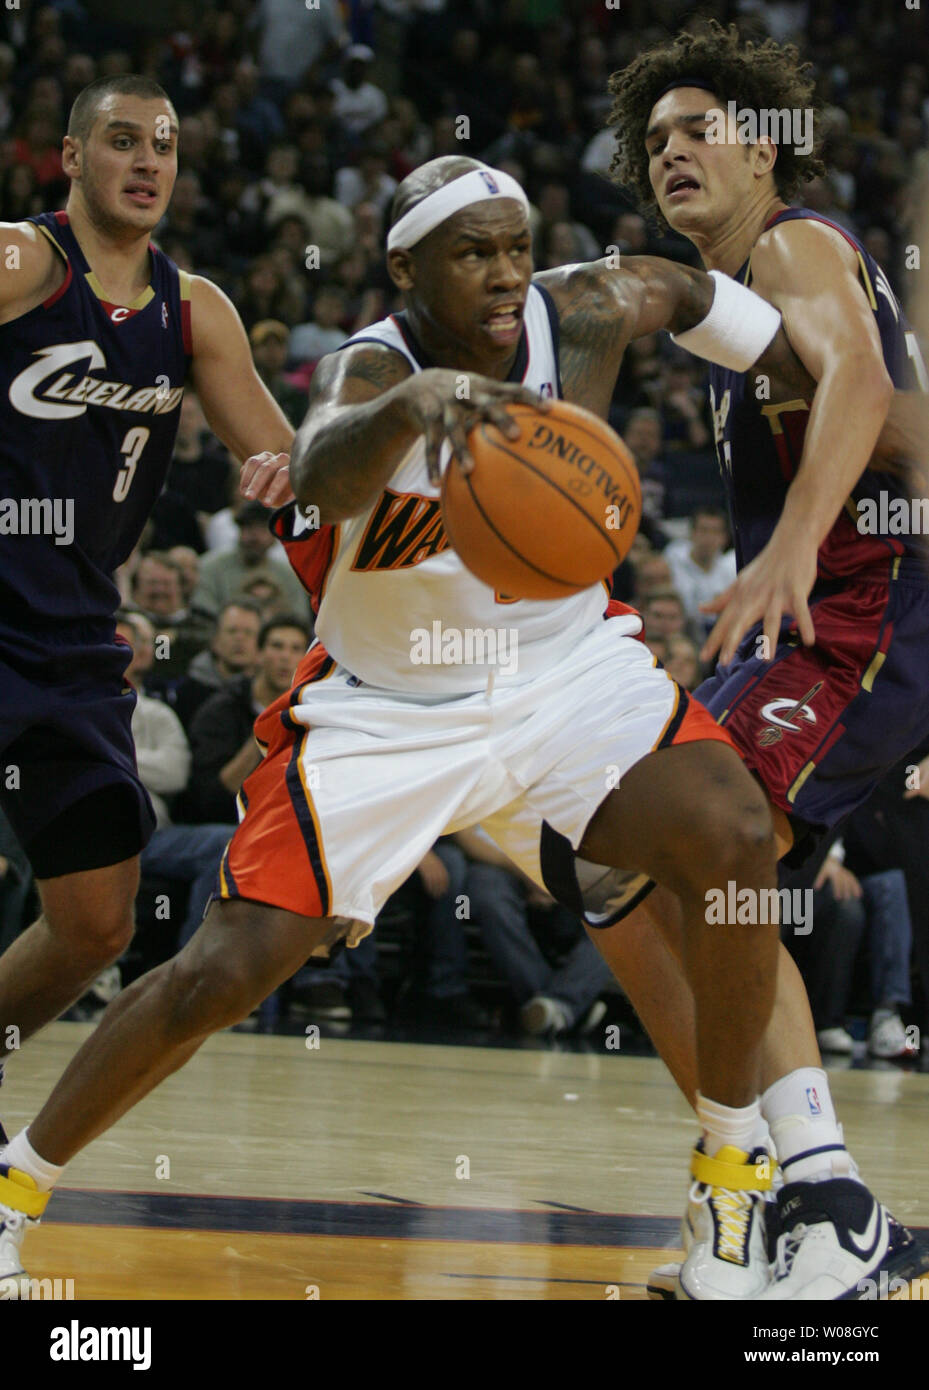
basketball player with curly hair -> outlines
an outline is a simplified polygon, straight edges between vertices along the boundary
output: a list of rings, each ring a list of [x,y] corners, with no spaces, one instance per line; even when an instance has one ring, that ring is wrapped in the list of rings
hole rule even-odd
[[[712,365],[710,391],[718,454],[736,539],[738,579],[706,609],[719,615],[702,655],[720,654],[717,670],[695,693],[728,732],[768,796],[783,862],[796,867],[869,795],[884,773],[929,733],[929,585],[926,538],[863,520],[890,516],[880,499],[907,499],[899,474],[868,467],[896,386],[901,391],[926,391],[926,374],[917,343],[884,273],[851,233],[800,207],[788,206],[806,180],[824,171],[817,144],[812,76],[794,47],[742,42],[735,28],[710,25],[647,51],[611,79],[615,179],[700,251],[705,266],[749,285],[780,310],[789,340],[809,375],[808,388]],[[925,1255],[861,1183],[835,1114],[802,981],[783,945],[780,949],[777,1001],[765,1040],[761,1105],[737,1112],[706,1105],[686,1054],[686,988],[669,983],[666,960],[655,964],[651,922],[657,922],[677,952],[679,911],[671,896],[659,891],[621,926],[594,935],[711,1136],[711,1147],[695,1159],[695,1184],[684,1230],[685,1268],[665,1267],[651,1281],[655,1294],[690,1298],[759,1297],[767,1300],[855,1298],[863,1281],[883,1270],[913,1278],[927,1267]],[[735,1155],[775,1150],[784,1179],[773,1224],[771,1206],[731,1179]],[[774,1237],[771,1282],[761,1230],[766,1206]],[[733,1223],[741,1223],[741,1255],[732,1259]],[[652,967],[662,975],[661,995],[656,994]]]

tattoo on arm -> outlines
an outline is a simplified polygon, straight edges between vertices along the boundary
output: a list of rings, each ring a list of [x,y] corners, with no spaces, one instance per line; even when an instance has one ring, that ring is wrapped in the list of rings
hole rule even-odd
[[[564,398],[603,415],[608,408],[623,352],[629,337],[629,313],[620,296],[603,282],[603,274],[584,271],[574,273],[555,297],[559,313],[559,357]]]

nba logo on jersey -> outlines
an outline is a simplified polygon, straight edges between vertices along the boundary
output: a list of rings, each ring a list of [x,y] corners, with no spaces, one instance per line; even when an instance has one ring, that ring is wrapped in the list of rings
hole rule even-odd
[[[482,170],[480,174],[490,193],[495,194],[499,193],[499,186],[491,174]]]
[[[811,1115],[820,1115],[823,1113],[816,1089],[814,1087],[806,1088],[806,1093],[809,1109]]]
[[[553,398],[553,383],[545,381],[539,388],[539,394],[541,398]]]
[[[168,309],[166,301],[162,301],[161,320],[163,329],[167,329],[168,325]]]

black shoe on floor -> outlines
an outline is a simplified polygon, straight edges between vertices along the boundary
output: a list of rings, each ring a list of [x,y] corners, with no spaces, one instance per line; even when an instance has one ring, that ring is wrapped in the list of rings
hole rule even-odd
[[[376,986],[372,980],[362,976],[352,982],[350,986],[352,1017],[355,1022],[382,1023],[387,1020],[386,1010]]]
[[[352,1009],[349,1004],[345,991],[341,985],[331,980],[318,984],[293,986],[290,995],[290,1007],[300,1014],[313,1019],[346,1022],[352,1019]]]

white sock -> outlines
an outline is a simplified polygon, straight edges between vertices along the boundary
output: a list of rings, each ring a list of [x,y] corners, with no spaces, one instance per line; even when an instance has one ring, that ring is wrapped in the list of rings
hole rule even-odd
[[[23,1128],[0,1153],[0,1159],[5,1164],[27,1174],[35,1181],[38,1191],[47,1192],[52,1190],[63,1171],[65,1165],[57,1166],[48,1162],[35,1152],[28,1140],[27,1130]]]
[[[755,1099],[749,1106],[741,1108],[731,1108],[706,1098],[698,1092],[697,1097],[696,1112],[704,1133],[704,1150],[708,1157],[714,1157],[723,1146],[732,1146],[749,1154],[755,1146],[754,1138],[757,1133],[761,1115],[759,1098]]]
[[[776,1082],[765,1091],[761,1099],[761,1107],[770,1127],[785,1181],[815,1181],[839,1177],[859,1178],[857,1166],[845,1148],[842,1128],[837,1120],[825,1071],[817,1068],[799,1068]]]

